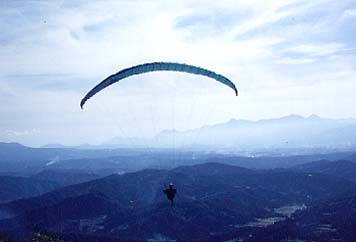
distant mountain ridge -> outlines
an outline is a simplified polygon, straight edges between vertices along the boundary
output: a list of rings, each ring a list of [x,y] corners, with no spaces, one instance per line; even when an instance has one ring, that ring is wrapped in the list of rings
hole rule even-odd
[[[84,144],[76,146],[68,146],[61,144],[49,144],[41,146],[40,148],[57,149],[105,149],[128,148],[169,148],[214,149],[228,149],[249,150],[274,149],[280,148],[284,149],[339,148],[351,148],[356,146],[356,120],[352,118],[337,119],[323,118],[315,114],[305,117],[293,114],[283,117],[253,121],[244,119],[232,119],[227,122],[203,126],[199,128],[184,131],[170,130],[164,130],[159,133],[153,138],[127,137],[115,137],[98,145]],[[8,149],[21,145],[16,143],[6,143]]]
[[[231,119],[226,122],[203,126],[199,128],[184,131],[170,130],[164,130],[159,133],[153,138],[127,137],[115,137],[98,145],[84,144],[76,146],[67,146],[60,144],[47,144],[40,148],[65,148],[88,149],[104,149],[127,148],[166,148],[171,147],[182,148],[201,148],[205,149],[218,148],[260,149],[271,148],[303,148],[322,147],[347,148],[354,147],[356,143],[356,119],[350,118],[337,119],[323,118],[315,114],[305,117],[299,115],[294,114],[278,118],[264,119],[254,121],[243,119]]]
[[[145,147],[148,143],[150,147],[191,147],[198,146],[209,149],[214,148],[262,149],[269,148],[303,148],[322,147],[348,148],[356,146],[356,120],[351,118],[345,119],[334,119],[322,118],[314,114],[304,118],[298,115],[291,115],[274,119],[266,119],[255,121],[230,119],[230,121],[213,125],[204,126],[200,128],[186,131],[164,130],[152,139],[128,138],[128,139],[117,137],[105,143],[104,146],[115,147],[130,145],[134,147]]]
[[[0,172],[5,175],[14,174],[24,176],[32,175],[43,170],[47,170],[51,168],[64,169],[71,168],[71,161],[75,160],[78,165],[73,169],[82,168],[92,163],[97,165],[93,165],[90,167],[104,167],[103,162],[107,163],[107,166],[112,164],[109,157],[121,157],[122,161],[129,157],[133,157],[148,153],[146,150],[132,149],[87,149],[65,148],[35,148],[29,147],[16,143],[6,143],[0,142]],[[66,167],[60,167],[59,162],[63,162],[69,165]],[[105,158],[108,161],[104,161]]]

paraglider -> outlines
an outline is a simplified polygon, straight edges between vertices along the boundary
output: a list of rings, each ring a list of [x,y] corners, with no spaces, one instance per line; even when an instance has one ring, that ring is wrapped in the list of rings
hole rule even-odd
[[[191,65],[186,64],[182,64],[170,62],[155,62],[151,63],[147,63],[138,65],[124,69],[108,77],[98,84],[86,94],[84,98],[81,100],[80,104],[81,110],[87,101],[89,99],[102,90],[111,85],[121,80],[129,77],[135,75],[156,71],[168,71],[183,72],[198,75],[205,76],[209,78],[213,79],[227,86],[233,90],[236,96],[239,94],[234,83],[224,76],[216,73],[207,69]],[[173,206],[173,201],[177,191],[171,182],[170,186],[164,188],[163,192],[171,203],[171,206]]]
[[[147,63],[127,68],[120,71],[108,77],[100,83],[87,93],[85,97],[81,100],[80,105],[82,109],[87,100],[105,88],[121,80],[131,76],[155,71],[174,71],[190,73],[192,74],[205,76],[214,79],[219,82],[233,89],[237,97],[238,93],[234,83],[224,76],[203,68],[191,65],[168,62],[154,62],[152,63]]]
[[[173,184],[174,183],[170,183],[168,188],[164,189],[163,192],[167,197],[167,199],[171,202],[171,206],[173,206],[173,200],[177,191]]]

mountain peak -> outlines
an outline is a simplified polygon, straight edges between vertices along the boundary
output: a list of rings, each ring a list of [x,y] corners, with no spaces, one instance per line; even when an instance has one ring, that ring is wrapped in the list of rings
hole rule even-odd
[[[228,122],[224,123],[221,124],[246,124],[254,122],[249,120],[243,119],[237,119],[234,118],[230,119]]]
[[[288,120],[299,120],[304,119],[302,116],[294,114],[290,114],[292,115],[285,116],[279,119]]]
[[[306,118],[309,120],[320,120],[321,118],[321,117],[315,114],[313,114],[308,117]]]
[[[69,148],[66,146],[58,143],[54,143],[52,144],[47,144],[40,147],[41,148]]]

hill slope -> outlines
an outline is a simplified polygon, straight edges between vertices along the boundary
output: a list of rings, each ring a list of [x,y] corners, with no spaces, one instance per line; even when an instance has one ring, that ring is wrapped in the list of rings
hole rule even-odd
[[[335,161],[321,160],[322,161],[310,162],[312,163],[307,163],[293,167],[292,169],[298,171],[304,172],[319,173],[325,174],[350,180],[356,182],[356,163],[350,161],[344,160]]]
[[[182,167],[172,170],[145,170],[138,172],[121,175],[113,175],[100,179],[67,187],[33,198],[20,200],[0,205],[0,211],[12,216],[0,222],[0,226],[14,232],[29,228],[33,229],[39,228],[63,235],[70,239],[75,235],[87,241],[94,241],[99,238],[106,241],[146,240],[150,238],[171,238],[183,241],[209,237],[222,233],[229,233],[236,230],[236,226],[240,226],[259,219],[264,219],[282,216],[274,209],[285,206],[296,204],[311,206],[321,200],[326,200],[354,189],[355,183],[321,174],[313,174],[284,171],[255,171],[244,168],[214,163],[209,163],[188,167]],[[175,206],[171,208],[162,193],[163,185],[171,180],[176,184],[178,191],[175,201]]]

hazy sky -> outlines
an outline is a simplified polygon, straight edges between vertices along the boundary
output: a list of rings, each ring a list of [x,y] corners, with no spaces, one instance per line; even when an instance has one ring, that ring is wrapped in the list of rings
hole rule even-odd
[[[339,118],[356,117],[356,1],[289,1],[285,0],[275,1],[139,1],[11,1],[1,0],[0,8],[0,141],[15,141],[30,145],[40,145],[48,143],[61,143],[70,145],[84,143],[100,143],[116,136],[146,136],[171,128],[182,130],[232,119],[257,119],[277,117],[294,113],[306,116],[314,113],[324,117]],[[165,72],[146,74],[128,79],[114,85],[88,101],[84,111],[79,108],[80,99],[96,84],[109,75],[129,66],[152,61],[169,61],[193,64],[213,70],[230,78],[238,86],[240,97],[235,97],[230,89],[207,78],[186,74]]]

